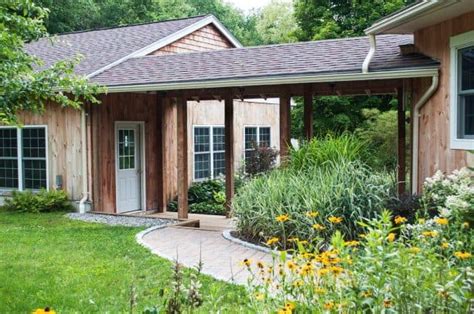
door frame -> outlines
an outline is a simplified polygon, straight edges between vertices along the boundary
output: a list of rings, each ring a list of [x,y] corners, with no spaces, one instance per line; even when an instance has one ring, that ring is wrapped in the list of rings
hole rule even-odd
[[[117,158],[118,148],[118,130],[121,125],[128,124],[132,124],[137,125],[139,129],[140,161],[141,172],[140,173],[140,185],[141,211],[146,211],[146,175],[145,136],[145,121],[124,121],[120,120],[114,122],[114,149],[115,173],[115,213],[118,213],[118,195],[117,191],[118,187],[118,162]]]

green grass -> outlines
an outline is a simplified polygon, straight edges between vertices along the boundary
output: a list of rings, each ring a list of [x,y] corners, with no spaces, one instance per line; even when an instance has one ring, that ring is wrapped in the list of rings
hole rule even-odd
[[[49,306],[59,313],[93,313],[102,312],[119,313],[128,312],[129,306],[130,286],[135,285],[138,305],[135,312],[140,313],[145,307],[160,304],[159,293],[161,289],[169,289],[172,263],[156,256],[136,243],[135,236],[141,228],[115,227],[69,220],[60,213],[50,214],[17,214],[0,212],[0,313],[30,313],[37,308]],[[202,276],[202,293],[205,297],[205,302],[201,309],[204,313],[213,312],[219,309],[228,312],[236,312],[248,302],[244,288],[218,281],[206,276]]]

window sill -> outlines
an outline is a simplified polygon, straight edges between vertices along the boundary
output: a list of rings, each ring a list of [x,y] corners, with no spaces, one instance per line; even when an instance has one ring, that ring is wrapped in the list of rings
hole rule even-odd
[[[450,149],[461,150],[474,150],[474,139],[452,139],[450,144]]]

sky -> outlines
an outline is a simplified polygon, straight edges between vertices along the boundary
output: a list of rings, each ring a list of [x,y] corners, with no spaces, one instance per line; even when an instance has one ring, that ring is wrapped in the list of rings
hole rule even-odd
[[[271,0],[225,0],[225,2],[231,3],[238,8],[242,9],[246,12],[250,11],[252,9],[257,9],[262,7],[271,2]]]

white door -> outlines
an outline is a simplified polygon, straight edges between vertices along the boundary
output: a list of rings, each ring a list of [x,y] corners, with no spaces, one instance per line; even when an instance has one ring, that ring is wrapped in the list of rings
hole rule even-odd
[[[117,211],[118,213],[137,210],[141,210],[141,154],[140,124],[130,123],[118,123],[116,129],[116,182],[117,184],[116,189]]]

